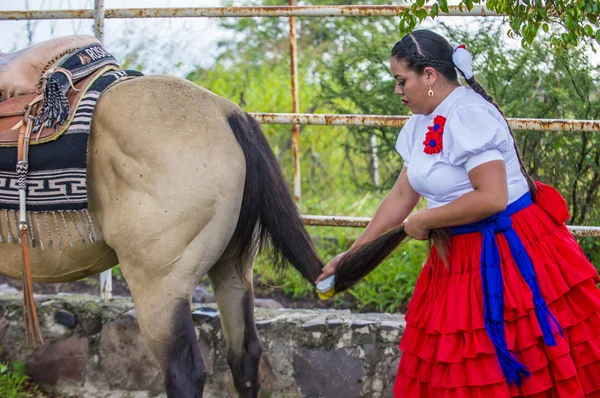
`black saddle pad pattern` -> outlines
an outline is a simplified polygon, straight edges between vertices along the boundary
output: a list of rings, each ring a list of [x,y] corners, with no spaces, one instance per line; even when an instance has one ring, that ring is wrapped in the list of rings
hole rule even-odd
[[[87,165],[87,149],[93,111],[99,97],[108,87],[122,80],[143,75],[139,72],[131,70],[113,70],[105,73],[98,77],[83,96],[72,122],[68,128],[57,140],[37,145],[29,145],[29,170],[27,176],[27,211],[47,211],[78,210],[87,209],[86,169]],[[17,151],[15,147],[0,148],[0,209],[19,210],[19,197],[16,168],[17,158]]]

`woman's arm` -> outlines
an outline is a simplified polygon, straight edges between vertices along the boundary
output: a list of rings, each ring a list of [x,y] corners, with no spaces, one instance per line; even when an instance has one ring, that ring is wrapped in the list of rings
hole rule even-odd
[[[352,246],[355,246],[366,243],[375,239],[384,233],[400,225],[414,208],[419,200],[420,196],[411,186],[408,180],[407,173],[407,168],[403,167],[401,172],[393,188],[383,200],[379,206],[372,219],[365,230],[355,242]],[[345,253],[341,253],[334,258],[324,267],[321,275],[317,278],[316,283],[334,274],[341,259]]]
[[[508,192],[505,163],[501,160],[495,160],[480,165],[472,169],[468,175],[474,190],[443,206],[418,212],[410,216],[406,226],[406,233],[416,239],[423,240],[428,238],[430,229],[461,225],[479,221],[504,210],[508,202]]]
[[[366,243],[378,237],[382,234],[400,225],[406,218],[414,208],[420,199],[420,195],[413,189],[408,180],[407,173],[407,168],[403,167],[399,176],[396,182],[391,190],[382,201],[369,224],[353,245],[354,246]]]

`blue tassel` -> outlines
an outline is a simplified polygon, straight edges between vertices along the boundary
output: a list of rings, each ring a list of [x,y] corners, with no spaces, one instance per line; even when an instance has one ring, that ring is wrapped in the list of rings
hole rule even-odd
[[[550,311],[545,301],[542,296],[541,292],[534,268],[530,258],[525,249],[520,239],[514,230],[509,230],[504,233],[512,252],[515,262],[519,269],[521,274],[532,292],[536,315],[539,324],[543,334],[545,344],[554,347],[557,343],[553,335],[557,329],[564,338],[564,333],[559,323]]]
[[[554,331],[557,330],[559,331],[562,337],[564,337],[564,332],[556,318],[555,318],[546,305],[545,302],[538,304],[537,299],[534,294],[535,309],[537,318],[544,337],[544,341],[546,345],[551,346],[555,346],[557,343],[554,337]],[[549,322],[551,321],[553,322],[555,327]]]
[[[490,324],[486,323],[486,329],[496,349],[496,351],[501,368],[508,384],[514,382],[517,386],[521,385],[523,377],[527,377],[531,374],[525,367],[525,366],[515,359],[508,350],[504,339],[503,324],[498,323]],[[498,331],[502,328],[502,332]]]
[[[452,232],[457,235],[475,232],[481,232],[483,236],[480,264],[484,302],[484,312],[485,326],[489,336],[495,348],[501,368],[508,384],[514,382],[518,387],[522,382],[523,378],[530,375],[526,367],[513,357],[508,349],[504,332],[504,319],[503,282],[500,257],[495,235],[497,233],[503,233],[506,239],[516,264],[522,276],[531,290],[535,307],[536,316],[544,337],[545,344],[551,346],[557,344],[553,332],[558,329],[563,337],[564,333],[556,319],[550,311],[542,296],[533,265],[520,238],[513,229],[510,216],[532,204],[531,194],[527,193],[518,200],[509,205],[505,211],[481,221],[452,228]]]

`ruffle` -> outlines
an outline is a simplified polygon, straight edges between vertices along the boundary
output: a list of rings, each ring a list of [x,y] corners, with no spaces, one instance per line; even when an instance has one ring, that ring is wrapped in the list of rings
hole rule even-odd
[[[452,237],[447,266],[433,250],[419,277],[406,316],[407,324],[400,345],[402,353],[395,389],[395,397],[461,398],[466,397],[587,397],[600,396],[600,292],[597,286],[598,274],[565,226],[554,222],[536,204],[512,216],[514,228],[521,238],[533,262],[544,299],[564,330],[564,337],[555,332],[557,346],[545,346],[535,313],[531,292],[519,272],[511,257],[507,243],[500,234],[497,239],[502,261],[504,292],[505,333],[508,348],[531,373],[519,387],[506,383],[493,346],[484,325],[482,288],[480,272],[481,234],[471,234]]]

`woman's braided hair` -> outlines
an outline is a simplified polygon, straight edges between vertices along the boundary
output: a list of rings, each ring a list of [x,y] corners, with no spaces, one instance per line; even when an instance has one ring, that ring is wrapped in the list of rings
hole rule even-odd
[[[418,30],[406,35],[394,45],[390,55],[398,61],[403,61],[407,68],[420,75],[424,72],[425,67],[431,67],[444,76],[448,81],[452,82],[457,80],[457,74],[454,62],[452,57],[454,50],[447,40],[441,36],[431,31],[425,30]],[[469,79],[465,77],[463,72],[459,70],[471,88],[489,102],[494,105],[506,121],[510,133],[513,138],[514,146],[520,165],[521,170],[527,181],[531,195],[535,199],[536,189],[534,181],[529,175],[526,170],[512,130],[509,125],[500,107],[478,82],[475,80],[474,76]]]

